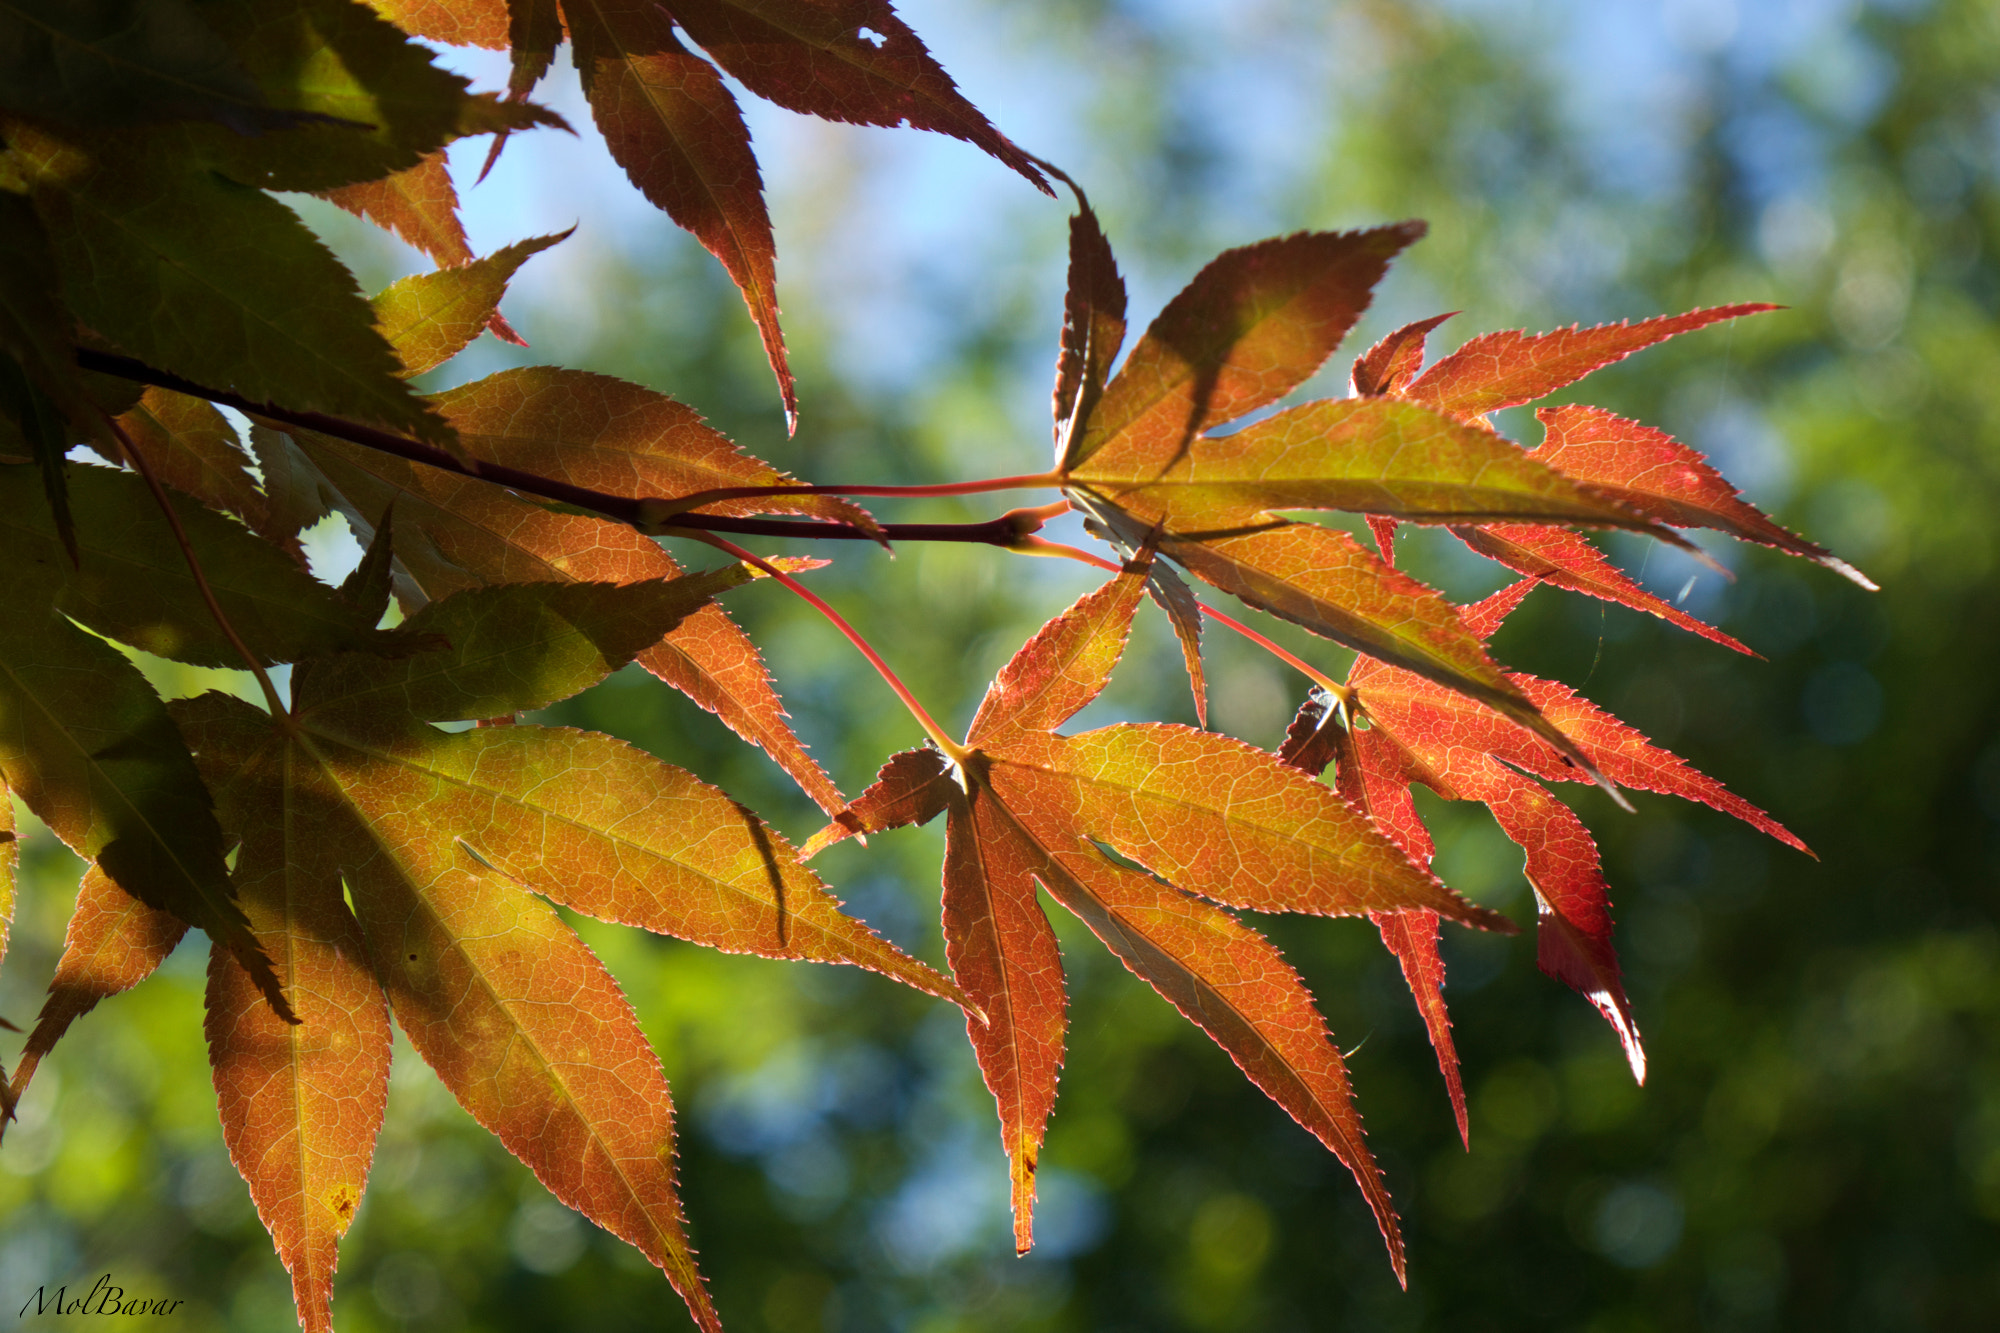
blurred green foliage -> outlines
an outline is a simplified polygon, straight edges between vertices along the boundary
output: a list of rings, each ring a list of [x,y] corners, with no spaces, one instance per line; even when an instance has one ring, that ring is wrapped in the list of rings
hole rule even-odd
[[[1277,231],[1426,216],[1433,232],[1395,272],[1350,351],[1405,319],[1461,307],[1441,339],[1765,298],[1791,308],[1603,371],[1578,392],[1710,451],[1753,500],[1871,573],[1878,596],[1764,550],[1720,551],[1739,579],[1696,578],[1687,599],[1770,659],[1746,661],[1631,612],[1539,591],[1501,637],[1503,661],[1571,682],[1791,825],[1821,858],[1801,858],[1708,811],[1653,797],[1628,817],[1588,790],[1574,797],[1602,842],[1651,1078],[1635,1089],[1603,1023],[1534,967],[1532,942],[1448,933],[1449,990],[1472,1103],[1472,1152],[1460,1148],[1426,1040],[1393,964],[1362,922],[1269,922],[1333,1020],[1411,1242],[1411,1290],[1399,1293],[1348,1175],[1165,1005],[1094,947],[1072,952],[1072,1049],[1042,1172],[1041,1248],[1012,1258],[993,1115],[953,1012],[866,974],[734,958],[578,921],[628,989],[680,1097],[682,1176],[704,1267],[731,1328],[786,1333],[1024,1330],[1950,1330],[2000,1325],[2000,90],[2000,12],[1984,0],[1548,3],[992,3],[903,7],[996,121],[1088,184],[1146,314],[1214,250]],[[722,274],[670,228],[612,236],[508,307],[543,357],[630,376],[686,398],[754,450],[820,480],[961,478],[1036,468],[1061,287],[1062,216],[957,146],[838,128],[759,131],[778,151],[770,171],[807,424],[788,444],[752,332]],[[177,1328],[269,1330],[292,1322],[286,1279],[222,1149],[198,1026],[205,953],[192,941],[150,982],[85,1020],[43,1071],[0,1151],[0,1305],[108,1270],[130,1292],[187,1298]],[[347,1330],[679,1328],[680,1303],[644,1261],[552,1202],[402,1044],[368,1198],[344,1247],[336,1308]],[[1066,566],[955,548],[843,553],[815,578],[942,716],[964,722],[991,671],[1090,579]],[[811,613],[757,584],[731,598],[764,645],[803,734],[851,793],[915,728]],[[802,838],[817,821],[771,766],[682,699],[627,671],[553,715],[627,737],[720,783]],[[834,848],[819,867],[857,912],[935,962],[938,828]],[[30,836],[0,1014],[25,1024],[53,965],[79,867],[47,838]],[[1520,857],[1482,813],[1431,801],[1447,880],[1527,921]],[[1304,685],[1244,646],[1214,636],[1216,724],[1259,743],[1274,742]],[[1176,653],[1150,621],[1094,713],[1191,719]],[[1497,573],[1423,533],[1405,542],[1419,572],[1464,597],[1498,586]],[[1635,543],[1616,552],[1668,597],[1698,568]],[[385,279],[407,260],[329,219],[335,244]],[[983,516],[991,505],[930,501],[908,513]]]

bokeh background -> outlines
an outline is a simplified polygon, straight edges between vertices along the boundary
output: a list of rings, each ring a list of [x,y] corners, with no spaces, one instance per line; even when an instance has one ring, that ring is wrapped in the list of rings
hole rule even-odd
[[[1644,795],[1630,816],[1589,790],[1571,795],[1602,842],[1651,1077],[1639,1090],[1589,1006],[1536,971],[1531,940],[1448,935],[1449,989],[1474,1117],[1468,1155],[1398,972],[1363,922],[1268,921],[1331,1017],[1410,1240],[1411,1288],[1400,1293],[1348,1174],[1081,930],[1067,927],[1072,1047],[1045,1159],[1038,1251],[1011,1256],[998,1137],[956,1013],[863,973],[742,959],[579,922],[621,978],[660,1051],[682,1108],[681,1173],[703,1263],[730,1328],[788,1333],[1013,1330],[1937,1330],[2000,1327],[2000,325],[2000,12],[1986,0],[1455,0],[907,0],[900,8],[994,122],[1090,188],[1145,319],[1217,250],[1274,233],[1426,217],[1432,233],[1399,263],[1353,343],[1308,390],[1340,393],[1350,355],[1404,319],[1459,308],[1436,340],[1762,299],[1788,310],[1686,338],[1600,373],[1575,392],[1707,449],[1756,503],[1875,576],[1879,595],[1774,552],[1717,546],[1734,584],[1647,546],[1613,544],[1629,569],[1747,641],[1769,660],[1746,660],[1633,612],[1539,591],[1497,643],[1503,660],[1580,688],[1788,823],[1820,856],[1808,860],[1706,809]],[[683,398],[761,455],[819,480],[948,480],[1042,468],[1067,212],[955,140],[810,122],[746,99],[769,183],[804,420],[788,441],[750,324],[717,265],[627,188],[591,136],[518,138],[467,206],[479,250],[578,223],[577,235],[529,265],[505,308],[535,348],[475,347],[440,384],[535,358],[624,375]],[[148,983],[83,1020],[41,1075],[0,1151],[0,1327],[36,1287],[111,1272],[130,1292],[185,1298],[176,1328],[278,1330],[292,1323],[287,1281],[223,1151],[198,1027],[205,947],[191,941]],[[684,1328],[667,1284],[634,1254],[553,1202],[401,1044],[369,1195],[343,1250],[337,1318],[347,1330]],[[1091,583],[1087,570],[968,547],[843,552],[815,579],[952,725],[1031,629]],[[917,730],[838,638],[775,588],[757,584],[731,606],[758,633],[803,734],[849,793]],[[770,764],[665,688],[623,673],[555,714],[625,736],[729,788],[797,840],[820,821]],[[937,961],[937,827],[830,850],[819,867],[858,913]],[[31,835],[0,1014],[26,1025],[53,966],[79,868],[49,837]],[[1433,803],[1446,879],[1527,923],[1533,914],[1518,855],[1481,811]],[[1211,635],[1216,726],[1274,743],[1305,683],[1250,648]],[[1192,718],[1176,652],[1149,610],[1112,691],[1086,718]],[[315,200],[298,205],[377,286],[422,262]],[[1422,574],[1465,598],[1500,585],[1499,572],[1422,535],[1405,543]],[[987,516],[1011,501],[883,503],[883,515]],[[580,126],[589,116],[563,66],[545,93]],[[330,527],[314,549],[336,576],[352,547]],[[505,68],[487,54],[449,54],[490,88]],[[1341,653],[1285,635],[1331,667]]]

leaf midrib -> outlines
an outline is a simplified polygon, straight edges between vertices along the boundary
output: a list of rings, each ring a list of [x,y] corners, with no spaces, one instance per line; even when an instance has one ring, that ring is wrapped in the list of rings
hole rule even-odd
[[[1000,750],[988,753],[992,760],[1027,770],[1122,792],[1143,795],[1176,809],[1202,812],[1222,819],[1230,824],[1241,823],[1257,833],[1292,842],[1303,842],[1332,856],[1338,861],[1345,861],[1345,855],[1326,843],[1303,838],[1295,831],[1280,831],[1255,820],[1242,818],[1220,810],[1216,806],[1185,799],[1160,790],[1135,784],[1124,784],[1098,777],[1087,777],[1075,771],[1022,760]],[[1119,724],[1073,737],[1050,733],[1055,741],[1065,744],[1094,735],[1131,728],[1136,724]],[[1360,914],[1364,909],[1355,908],[1350,914]]]
[[[595,827],[495,787],[488,787],[424,764],[413,756],[400,754],[354,738],[313,727],[310,718],[300,718],[302,724],[317,737],[332,744],[416,772],[469,793],[506,801],[558,824],[581,831],[689,871],[740,899],[765,908],[771,905],[740,888],[682,860],[621,835]],[[560,736],[569,729],[530,727],[549,736]],[[824,937],[827,933],[822,927],[810,926]],[[639,923],[626,921],[619,923],[646,928]]]
[[[302,747],[343,798],[345,805],[360,816],[370,842],[386,856],[412,898],[431,919],[439,934],[449,939],[497,1010],[507,1015],[512,1029],[507,1040],[520,1043],[532,1052],[551,1082],[562,1089],[563,1098],[587,1128],[591,1141],[654,1231],[663,1255],[672,1260],[675,1256],[671,1234],[658,1223],[620,1158],[608,1143],[568,1081],[516,1013],[514,1003],[503,998],[485,970],[463,946],[458,935],[434,905],[427,889],[395,847],[385,841],[327,760],[311,744]],[[570,929],[557,918],[562,929]]]

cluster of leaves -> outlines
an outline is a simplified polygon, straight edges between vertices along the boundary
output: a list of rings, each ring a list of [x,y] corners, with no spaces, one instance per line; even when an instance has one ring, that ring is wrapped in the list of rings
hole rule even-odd
[[[1062,172],[1020,151],[968,104],[885,0],[376,0],[0,1],[0,515],[0,568],[13,612],[0,628],[0,768],[9,790],[89,863],[48,1000],[5,1093],[8,1112],[74,1019],[150,974],[192,925],[212,939],[206,1028],[226,1143],[290,1273],[303,1326],[328,1328],[337,1245],[360,1200],[386,1095],[391,1014],[461,1102],[557,1195],[660,1265],[703,1327],[717,1327],[676,1201],[669,1089],[614,980],[549,904],[736,952],[864,966],[958,1005],[1003,1126],[1020,1250],[1030,1247],[1036,1166],[1064,1051],[1063,972],[1039,884],[1354,1171],[1402,1276],[1403,1246],[1335,1044],[1297,973],[1233,909],[1370,916],[1404,968],[1465,1131],[1465,1104],[1442,998],[1439,922],[1514,929],[1437,881],[1409,785],[1486,804],[1527,855],[1543,967],[1601,1009],[1643,1077],[1642,1045],[1619,979],[1606,888],[1588,832],[1541,783],[1582,779],[1691,797],[1799,846],[1771,819],[1561,686],[1504,671],[1485,642],[1535,581],[1627,604],[1742,648],[1635,585],[1575,529],[1620,528],[1686,546],[1675,528],[1710,527],[1857,573],[1763,517],[1685,444],[1593,407],[1545,408],[1543,444],[1525,451],[1487,421],[1664,338],[1768,307],[1738,306],[1548,335],[1484,334],[1424,369],[1428,320],[1393,333],[1354,362],[1351,392],[1220,431],[1291,394],[1333,354],[1420,223],[1277,238],[1219,256],[1160,314],[1112,374],[1127,331],[1123,280],[1079,189],[1048,473],[946,487],[805,486],[746,454],[666,395],[575,369],[512,370],[432,396],[407,385],[487,332],[519,341],[497,308],[509,278],[551,236],[472,256],[441,153],[456,138],[563,125],[527,99],[567,37],[602,134],[637,186],[720,258],[741,289],[793,414],[762,189],[741,116],[716,67],[784,107],[844,121],[934,129],[970,141],[1041,186]],[[1115,577],[1045,625],[998,675],[963,741],[947,736],[864,643],[928,736],[850,804],[794,735],[756,647],[715,599],[766,575],[825,607],[793,578],[819,561],[751,555],[722,535],[962,541],[1096,562]],[[1276,754],[1208,731],[1156,723],[1057,731],[1105,687],[1142,596],[1170,616],[1205,725],[1204,620],[1244,629],[1319,683]],[[516,722],[631,661],[698,701],[782,766],[831,819],[802,849],[699,778],[604,735]],[[831,841],[932,819],[947,814],[942,914],[950,978],[907,956],[848,914],[805,861]],[[367,299],[272,190],[314,190],[400,234],[441,265]],[[1393,565],[1397,523],[1437,524],[1528,578],[1476,607],[1455,606]],[[845,496],[1043,488],[1059,498],[979,525],[882,525]],[[1199,602],[1176,569],[1358,654],[1340,683]],[[253,673],[265,707],[221,694],[164,702],[117,646]],[[508,95],[473,94],[414,38],[512,49]],[[312,576],[299,534],[337,511],[368,549],[337,589]],[[1073,506],[1117,561],[1036,537],[1045,517]],[[700,537],[732,559],[690,574],[653,538]],[[1309,510],[1365,514],[1378,546],[1292,516]],[[249,414],[247,441],[217,405]]]

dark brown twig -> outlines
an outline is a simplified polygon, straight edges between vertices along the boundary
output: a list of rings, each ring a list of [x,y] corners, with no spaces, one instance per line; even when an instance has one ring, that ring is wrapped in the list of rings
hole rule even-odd
[[[602,492],[489,461],[470,466],[446,451],[380,429],[314,411],[300,411],[252,401],[234,393],[212,389],[125,356],[79,348],[76,361],[84,369],[178,392],[282,424],[307,430],[430,467],[487,481],[516,491],[563,503],[643,529],[652,525],[660,497],[628,497]],[[672,527],[757,536],[826,540],[962,542],[1011,547],[1023,536],[1020,521],[1011,514],[983,522],[963,524],[882,524],[876,533],[848,523],[740,518],[691,513],[674,513]]]

